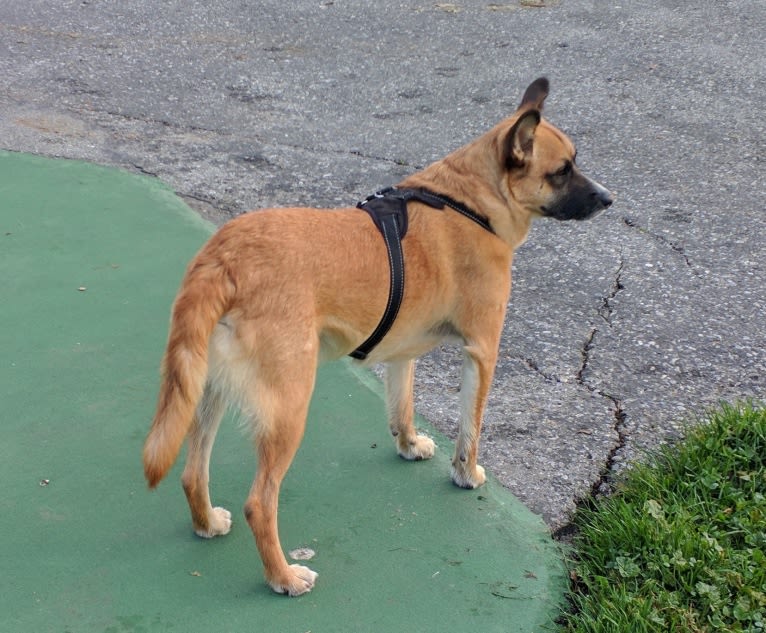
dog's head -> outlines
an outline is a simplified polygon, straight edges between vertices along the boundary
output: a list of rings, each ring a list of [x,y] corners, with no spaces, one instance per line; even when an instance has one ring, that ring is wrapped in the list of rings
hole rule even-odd
[[[542,118],[541,111],[549,90],[549,81],[545,78],[538,78],[527,88],[500,149],[502,163],[506,171],[509,190],[514,202],[524,208],[533,215],[554,218],[560,220],[584,220],[594,217],[611,205],[614,200],[607,189],[584,175],[576,165],[576,150],[571,140],[559,130]]]

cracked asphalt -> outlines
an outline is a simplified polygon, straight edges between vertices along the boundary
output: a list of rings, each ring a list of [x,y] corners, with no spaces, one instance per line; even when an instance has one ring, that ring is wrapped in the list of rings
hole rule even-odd
[[[436,3],[420,1],[387,3],[368,0],[285,2],[106,0],[5,0],[0,6],[0,146],[5,149],[91,161],[161,178],[198,211],[217,223],[250,208],[279,205],[346,206],[440,157],[484,131],[514,110],[527,83],[543,74],[552,81],[545,115],[574,139],[582,169],[618,194],[610,212],[589,223],[538,222],[514,261],[514,287],[482,439],[482,461],[504,484],[562,535],[578,500],[603,489],[622,468],[659,444],[681,436],[684,426],[721,400],[763,399],[766,380],[764,201],[766,197],[766,86],[762,39],[766,3],[750,0],[682,2],[623,0],[614,4],[583,0]],[[459,349],[443,347],[419,361],[416,380],[418,410],[442,431],[454,436],[460,363]]]

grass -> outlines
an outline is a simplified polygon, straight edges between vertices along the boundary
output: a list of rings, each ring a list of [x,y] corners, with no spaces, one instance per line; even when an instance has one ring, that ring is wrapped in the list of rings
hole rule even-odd
[[[709,632],[766,631],[766,409],[745,405],[738,407],[727,406],[709,415],[709,422],[690,431],[685,440],[676,447],[663,449],[645,465],[638,465],[626,475],[614,496],[597,500],[579,512],[576,521],[579,532],[569,570],[573,581],[572,612],[563,618],[562,630],[573,633]]]

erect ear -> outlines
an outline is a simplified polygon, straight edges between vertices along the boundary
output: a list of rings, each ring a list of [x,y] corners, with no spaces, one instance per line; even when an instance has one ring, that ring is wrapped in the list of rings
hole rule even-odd
[[[519,117],[506,136],[504,148],[504,162],[506,169],[510,169],[523,166],[530,159],[533,150],[535,131],[541,119],[541,115],[539,111],[535,109],[530,109]]]
[[[544,101],[549,92],[549,83],[548,79],[544,77],[540,77],[530,84],[524,94],[519,109],[520,109],[526,106],[531,106],[538,110],[542,110]]]

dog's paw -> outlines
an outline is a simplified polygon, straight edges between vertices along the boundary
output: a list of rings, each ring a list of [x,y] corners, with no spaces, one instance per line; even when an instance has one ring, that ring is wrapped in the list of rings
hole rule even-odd
[[[470,489],[478,488],[486,482],[486,477],[485,470],[482,466],[477,465],[473,473],[469,473],[453,465],[451,472],[451,477],[454,484],[461,488]]]
[[[284,578],[266,581],[276,593],[287,594],[292,597],[301,595],[310,591],[314,587],[318,574],[309,568],[301,565],[294,564],[289,566]]]
[[[202,538],[212,538],[219,535],[224,535],[230,532],[232,523],[231,514],[229,511],[221,507],[214,507],[208,517],[208,525],[206,529],[195,529],[195,533]]]
[[[436,446],[435,442],[429,437],[422,435],[417,435],[414,440],[407,442],[404,447],[397,445],[397,452],[403,459],[418,461],[432,458],[434,454]]]

